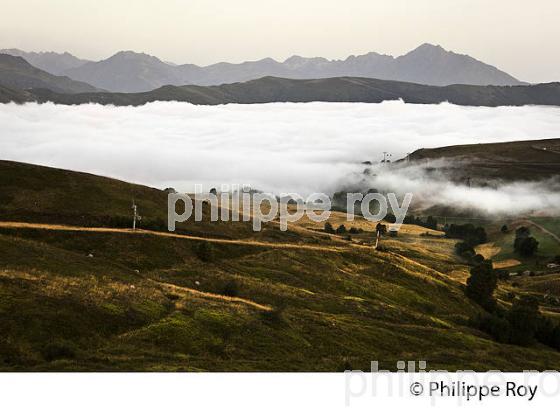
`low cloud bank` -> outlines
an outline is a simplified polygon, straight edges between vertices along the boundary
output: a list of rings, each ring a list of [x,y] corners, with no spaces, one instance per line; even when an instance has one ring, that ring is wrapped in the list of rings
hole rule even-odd
[[[497,180],[492,181],[486,186],[468,186],[464,183],[451,182],[449,174],[436,170],[450,167],[445,161],[433,161],[428,165],[405,165],[393,167],[377,165],[369,169],[370,175],[354,174],[347,179],[351,185],[365,190],[374,188],[382,192],[394,192],[401,196],[408,192],[414,193],[412,208],[417,209],[425,209],[437,206],[444,206],[459,211],[473,211],[481,215],[498,215],[502,216],[532,213],[544,215],[560,215],[560,178],[553,178],[537,182],[505,182]]]
[[[340,103],[274,104],[203,106],[172,102],[158,102],[139,107],[116,107],[95,105],[61,106],[52,104],[0,105],[0,158],[89,172],[162,188],[172,186],[181,191],[192,191],[195,184],[203,184],[205,189],[225,183],[247,184],[270,192],[296,192],[306,195],[312,192],[334,193],[343,183],[346,176],[363,171],[362,161],[378,162],[387,151],[394,160],[416,149],[468,143],[509,141],[560,137],[560,109],[555,107],[460,107],[449,104],[418,105],[392,101],[378,104]],[[559,205],[558,191],[538,184],[508,184],[495,189],[472,188],[468,190],[443,179],[428,178],[420,169],[379,174],[375,185],[392,190],[406,188],[417,195],[451,204],[461,204],[498,213],[505,209],[523,211]]]

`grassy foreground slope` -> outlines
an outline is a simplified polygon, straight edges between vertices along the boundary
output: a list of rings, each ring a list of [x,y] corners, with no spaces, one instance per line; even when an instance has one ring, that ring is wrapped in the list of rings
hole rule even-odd
[[[318,228],[305,221],[287,233],[279,232],[275,223],[268,224],[264,233],[254,234],[242,224],[220,224],[219,231],[207,222],[187,226],[189,236],[167,237],[148,231],[132,232],[117,227],[110,231],[58,229],[54,224],[71,224],[71,219],[83,213],[96,221],[95,226],[104,226],[105,217],[128,215],[130,192],[134,194],[147,219],[162,217],[159,202],[166,195],[161,191],[96,176],[2,161],[0,171],[0,329],[0,370],[153,370],[334,371],[346,368],[368,369],[371,360],[379,360],[386,369],[395,369],[397,360],[426,360],[430,369],[559,369],[560,354],[541,345],[525,348],[501,344],[469,326],[468,319],[480,310],[464,296],[462,286],[468,270],[452,253],[455,241],[421,236],[426,229],[405,225],[397,238],[385,241],[386,252],[376,252],[371,247],[374,224],[359,219],[356,223],[367,231],[348,240],[318,232]],[[97,203],[74,200],[77,192],[97,198]],[[343,215],[334,213],[331,221],[337,226]],[[36,222],[25,227],[8,221]]]

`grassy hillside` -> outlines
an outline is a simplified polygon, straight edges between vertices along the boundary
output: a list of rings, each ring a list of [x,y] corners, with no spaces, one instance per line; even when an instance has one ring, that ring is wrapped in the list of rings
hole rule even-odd
[[[188,225],[190,235],[173,237],[147,230],[134,233],[127,229],[102,230],[107,217],[129,214],[131,194],[147,216],[161,216],[160,200],[166,199],[161,191],[96,176],[10,162],[0,162],[0,333],[0,370],[88,370],[337,371],[345,368],[368,369],[371,360],[379,360],[385,368],[394,369],[398,360],[426,360],[431,369],[557,369],[560,365],[560,353],[541,345],[525,348],[497,343],[468,323],[481,309],[464,296],[463,287],[468,268],[453,255],[454,240],[424,236],[425,228],[405,225],[398,237],[384,240],[385,252],[372,249],[374,224],[357,218],[355,225],[365,231],[348,238],[323,233],[320,226],[305,219],[287,233],[280,232],[275,223],[268,223],[263,233],[255,234],[243,224],[221,224],[215,229],[210,222]],[[528,291],[503,284],[500,293]],[[80,229],[82,213],[95,229]],[[330,221],[337,227],[345,215],[334,213]],[[74,231],[54,224],[72,224]],[[18,225],[12,221],[24,221],[35,225]]]
[[[142,219],[137,225],[141,228],[167,230],[167,194],[161,190],[85,173],[76,172],[8,161],[0,161],[0,221],[15,221],[95,227],[100,226],[124,228],[131,227],[133,218],[132,203],[136,204]],[[192,221],[178,224],[178,232],[198,234],[204,236],[229,237],[244,237],[252,234],[251,223],[239,223],[235,224],[224,222],[209,223],[209,208],[205,206],[203,210],[204,221],[199,223]],[[266,230],[260,236],[269,235]]]
[[[224,84],[217,86],[165,86],[148,92],[130,93],[97,93],[89,92],[69,95],[41,89],[32,90],[36,100],[42,102],[50,101],[62,104],[80,104],[92,102],[101,104],[126,105],[139,105],[155,101],[181,101],[205,105],[236,103],[245,104],[279,102],[310,102],[314,101],[379,103],[383,101],[401,99],[408,103],[433,104],[448,102],[460,105],[481,106],[517,106],[530,104],[539,105],[560,105],[560,83],[554,83],[520,86],[483,86],[453,85],[441,87],[402,82],[353,77],[340,77],[321,79],[300,80],[272,77],[266,77],[241,83]]]
[[[505,180],[539,180],[560,175],[560,139],[545,139],[514,142],[460,145],[429,149],[420,149],[410,154],[409,158],[411,162],[429,163],[434,160],[443,159],[449,160],[444,168],[451,172],[477,179],[483,182],[494,178]]]

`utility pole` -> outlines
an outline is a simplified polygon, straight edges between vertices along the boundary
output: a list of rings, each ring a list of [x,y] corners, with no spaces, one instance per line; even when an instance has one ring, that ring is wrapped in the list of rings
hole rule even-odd
[[[137,214],[137,206],[133,200],[132,210],[133,208],[133,222],[132,229],[135,230],[136,228],[136,222],[138,217]]]

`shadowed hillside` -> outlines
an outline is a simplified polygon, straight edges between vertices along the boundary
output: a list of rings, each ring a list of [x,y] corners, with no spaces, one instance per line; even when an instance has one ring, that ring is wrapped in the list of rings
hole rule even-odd
[[[518,106],[531,104],[538,105],[560,105],[560,83],[541,84],[528,86],[477,86],[457,85],[441,87],[373,79],[346,77],[310,80],[295,80],[271,77],[266,77],[242,83],[225,84],[218,86],[166,86],[149,92],[137,93],[99,93],[61,94],[46,90],[37,89],[32,91],[37,101],[42,102],[50,101],[61,104],[73,104],[94,103],[118,105],[140,105],[155,101],[179,101],[203,105],[210,105],[234,103],[243,104],[282,102],[311,102],[315,101],[334,102],[353,102],[376,103],[384,101],[401,99],[407,103],[434,104],[448,102],[459,105],[482,106],[500,106],[505,105]]]
[[[429,163],[435,160],[447,160],[444,165],[445,169],[465,177],[476,178],[482,182],[497,179],[513,181],[524,180],[542,180],[548,178],[560,176],[560,139],[547,139],[543,140],[536,140],[500,143],[472,144],[429,149],[420,149],[410,154],[409,158],[411,162]]]

